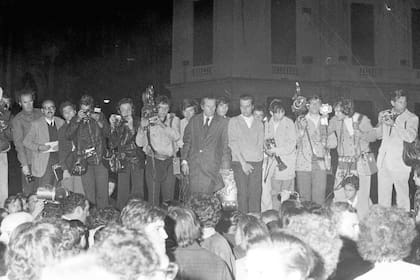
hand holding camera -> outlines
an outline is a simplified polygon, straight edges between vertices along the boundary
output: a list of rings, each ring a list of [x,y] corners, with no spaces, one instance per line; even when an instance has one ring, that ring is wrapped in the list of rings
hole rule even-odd
[[[42,144],[38,146],[38,150],[39,152],[43,152],[49,150],[50,148],[50,146],[45,144]]]

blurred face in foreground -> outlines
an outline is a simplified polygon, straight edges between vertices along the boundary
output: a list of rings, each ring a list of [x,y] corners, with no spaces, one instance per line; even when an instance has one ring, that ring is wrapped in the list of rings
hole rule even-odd
[[[165,225],[163,220],[157,220],[145,226],[144,230],[147,235],[155,246],[159,254],[161,255],[166,253],[166,246],[165,242],[168,237],[164,227]]]
[[[248,279],[265,280],[276,280],[280,279],[285,280],[303,280],[304,278],[300,272],[297,269],[295,270],[287,268],[283,261],[281,254],[274,249],[267,246],[263,246],[249,249],[247,253],[246,260],[246,266],[248,270]]]

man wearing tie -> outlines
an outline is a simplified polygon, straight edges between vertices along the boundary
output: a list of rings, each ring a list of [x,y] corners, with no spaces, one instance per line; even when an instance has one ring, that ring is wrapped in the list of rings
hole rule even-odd
[[[189,176],[191,193],[206,193],[211,194],[224,187],[222,178],[219,172],[222,169],[228,169],[230,166],[230,159],[228,143],[228,120],[221,117],[215,114],[216,104],[216,98],[208,96],[202,99],[201,103],[202,113],[194,116],[189,122],[185,130],[183,140],[184,143],[181,154],[182,160],[182,170],[184,174]]]
[[[56,180],[52,167],[59,162],[58,149],[58,129],[65,123],[62,119],[54,116],[56,109],[54,102],[51,100],[45,100],[42,104],[42,109],[41,109],[43,116],[40,118],[35,120],[31,123],[31,127],[23,142],[24,146],[28,149],[32,151],[31,166],[32,164],[32,174],[36,179],[36,188],[47,184],[54,185]]]

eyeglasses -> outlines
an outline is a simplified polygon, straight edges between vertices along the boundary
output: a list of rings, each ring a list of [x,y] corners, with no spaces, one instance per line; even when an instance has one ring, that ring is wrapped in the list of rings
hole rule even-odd
[[[179,266],[175,263],[171,262],[167,265],[169,266],[165,269],[160,269],[156,270],[156,272],[160,272],[164,273],[165,276],[165,280],[172,280],[176,278],[179,268]]]
[[[43,109],[48,110],[54,110],[57,108],[54,106],[49,106],[47,107],[43,107]]]

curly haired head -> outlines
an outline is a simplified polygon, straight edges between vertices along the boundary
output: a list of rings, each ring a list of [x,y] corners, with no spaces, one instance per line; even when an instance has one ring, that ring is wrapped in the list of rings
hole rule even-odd
[[[286,228],[286,232],[295,236],[309,245],[321,258],[324,264],[325,273],[322,278],[326,279],[335,271],[338,260],[340,251],[342,246],[342,242],[335,227],[331,221],[331,220],[324,216],[313,214],[302,214],[291,218],[289,223]]]
[[[239,217],[236,230],[235,239],[236,244],[241,246],[245,250],[249,248],[254,244],[261,241],[267,240],[269,237],[269,232],[267,226],[259,219],[254,216],[247,214],[248,215],[243,215]]]
[[[124,227],[114,224],[103,229],[101,233],[104,237],[100,241],[96,243],[92,249],[93,253],[99,256],[101,265],[106,268],[109,272],[119,275],[121,280],[134,280],[138,279],[142,276],[152,276],[161,266],[161,262],[163,261],[155,250],[153,245],[146,235],[140,231],[128,229]]]
[[[216,196],[207,194],[198,194],[191,197],[188,203],[189,207],[194,211],[198,218],[203,228],[204,227],[215,227],[219,221],[221,217],[222,213],[222,206],[220,200]]]
[[[411,246],[412,242],[416,236],[415,223],[413,219],[409,217],[409,214],[402,209],[396,208],[391,208],[375,205],[371,207],[369,212],[362,221],[360,225],[360,232],[358,244],[359,252],[364,259],[372,262],[391,261],[401,260],[410,254]]]
[[[346,98],[341,98],[340,100],[335,103],[333,107],[335,110],[339,110],[345,115],[351,117],[354,113],[354,104],[353,100]]]
[[[133,199],[128,202],[128,204],[122,209],[121,213],[120,218],[122,225],[128,228],[139,230],[142,230],[147,225],[157,221],[164,221],[166,216],[165,211],[142,200],[138,199]]]
[[[174,228],[174,232],[177,244],[181,247],[187,247],[191,245],[200,237],[201,233],[201,229],[196,217],[195,213],[191,210],[187,208],[183,207],[173,207],[169,209],[168,216],[175,222]]]
[[[100,226],[105,226],[112,223],[116,223],[119,219],[121,213],[116,208],[110,207],[107,207],[103,208],[98,208],[90,212],[90,214],[87,219],[87,222],[89,229],[94,229]]]
[[[26,227],[20,231],[20,234],[12,236],[9,243],[6,262],[9,268],[8,275],[8,279],[13,280],[32,280],[38,278],[43,267],[50,263],[59,259],[64,256],[64,251],[62,247],[62,233],[59,227],[50,223],[44,222],[40,222]]]

